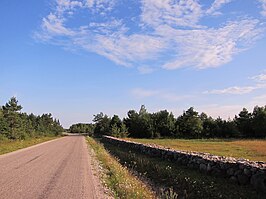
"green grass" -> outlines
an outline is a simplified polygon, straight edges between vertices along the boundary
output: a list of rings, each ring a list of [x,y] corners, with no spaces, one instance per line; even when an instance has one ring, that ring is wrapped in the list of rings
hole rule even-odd
[[[128,139],[130,140],[146,144],[154,144],[178,150],[193,151],[210,153],[216,155],[223,156],[227,156],[239,158],[243,158],[255,161],[266,161],[266,139],[258,140],[233,140],[227,139],[229,140],[223,139],[190,139],[192,140],[184,139]]]
[[[134,176],[113,157],[109,154],[101,144],[90,137],[87,137],[87,143],[94,151],[98,160],[103,168],[104,173],[103,178],[104,183],[112,190],[115,195],[115,198],[132,199],[150,199],[155,198],[154,194],[144,183],[140,181]]]
[[[16,141],[10,140],[1,140],[0,143],[0,155],[14,151],[24,148],[34,145],[51,140],[52,140],[60,137],[45,137],[33,138],[29,138],[25,140],[14,140]]]
[[[216,198],[233,199],[248,199],[257,198],[256,192],[247,186],[241,186],[231,183],[226,179],[214,176],[212,176],[190,169],[186,167],[176,165],[175,163],[164,160],[157,158],[153,158],[146,155],[141,154],[136,151],[129,150],[104,142],[104,146],[115,156],[119,159],[121,164],[123,164],[129,168],[135,169],[138,173],[143,175],[147,178],[154,183],[154,187],[157,187],[157,190],[164,190],[157,192],[158,198],[177,198],[177,195],[181,198],[197,199],[201,198],[208,199]]]

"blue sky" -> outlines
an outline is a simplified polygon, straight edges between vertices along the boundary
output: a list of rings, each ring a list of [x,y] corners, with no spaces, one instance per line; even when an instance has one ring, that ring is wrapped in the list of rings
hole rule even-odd
[[[250,110],[256,105],[266,105],[266,0],[140,0],[136,1],[114,0],[42,0],[13,1],[1,0],[0,8],[0,103],[4,104],[12,96],[16,96],[23,107],[25,112],[39,114],[50,112],[59,119],[65,127],[78,122],[91,122],[93,115],[101,111],[109,115],[118,114],[123,118],[129,109],[139,110],[141,104],[145,104],[146,108],[151,112],[167,109],[177,116],[191,106],[214,117],[221,116],[226,119],[235,115],[245,106]]]

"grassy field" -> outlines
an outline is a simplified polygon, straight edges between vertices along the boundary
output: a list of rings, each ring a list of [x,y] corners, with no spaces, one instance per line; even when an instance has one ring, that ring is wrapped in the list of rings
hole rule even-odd
[[[106,184],[109,189],[113,191],[115,198],[132,199],[137,199],[141,198],[146,199],[151,199],[156,198],[154,194],[144,183],[140,181],[134,176],[113,157],[108,153],[102,145],[91,137],[87,137],[87,142],[90,147],[94,150],[96,157],[99,161],[102,167],[104,172],[103,177],[104,184]]]
[[[169,161],[158,158],[151,157],[147,155],[142,154],[137,151],[126,149],[103,141],[105,148],[120,161],[119,162],[132,170],[137,171],[140,175],[145,176],[146,179],[153,184],[153,188],[155,188],[158,198],[167,199],[183,198],[186,199],[196,199],[200,198],[209,199],[217,198],[226,199],[254,199],[259,197],[254,190],[247,186],[240,186],[230,182],[226,179],[214,176],[207,175],[187,167],[181,166]]]
[[[60,137],[41,137],[39,138],[30,138],[26,140],[18,140],[14,141],[10,140],[4,140],[0,141],[0,155],[14,151],[34,145],[47,141],[58,138]]]
[[[239,158],[243,158],[255,161],[266,161],[266,140],[235,140],[213,139],[198,139],[200,140],[194,139],[189,140],[183,139],[129,139],[129,140],[146,144],[154,144],[162,146],[179,150],[192,151],[204,152],[209,153],[216,155],[223,156],[227,156]]]

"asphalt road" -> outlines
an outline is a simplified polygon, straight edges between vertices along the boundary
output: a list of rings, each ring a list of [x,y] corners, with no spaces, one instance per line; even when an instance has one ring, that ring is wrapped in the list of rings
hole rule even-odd
[[[11,153],[0,156],[0,199],[43,199],[47,198],[56,199],[67,199],[100,198],[97,188],[95,177],[92,173],[91,162],[91,158],[88,153],[87,145],[83,136],[68,136],[61,138]]]

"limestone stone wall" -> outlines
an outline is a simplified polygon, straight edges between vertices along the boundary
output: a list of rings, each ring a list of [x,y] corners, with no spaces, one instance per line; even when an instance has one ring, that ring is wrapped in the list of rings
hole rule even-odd
[[[126,149],[134,150],[139,152],[153,157],[157,157],[175,162],[180,165],[186,166],[190,168],[195,169],[207,174],[218,176],[226,178],[233,183],[237,183],[240,185],[250,185],[254,187],[258,192],[266,193],[266,162],[259,162],[251,161],[244,159],[238,159],[230,157],[226,157],[213,155],[206,153],[192,152],[182,151],[165,148],[152,144],[143,144],[112,137],[110,136],[104,136],[104,141]]]

